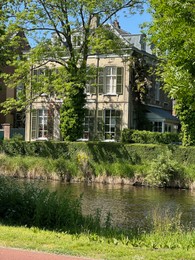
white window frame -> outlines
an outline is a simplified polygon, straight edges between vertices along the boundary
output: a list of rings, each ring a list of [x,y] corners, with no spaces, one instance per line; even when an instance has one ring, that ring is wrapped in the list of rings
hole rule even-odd
[[[47,140],[48,138],[48,110],[43,108],[44,109],[40,109],[34,110],[32,111],[31,124],[31,138],[36,140],[37,139]]]
[[[116,92],[117,84],[117,67],[115,66],[108,66],[106,67],[105,68],[105,74],[104,78],[105,94],[116,94],[117,90]]]
[[[105,131],[104,129],[105,140],[114,140],[116,139],[116,135],[117,119],[119,118],[121,120],[121,111],[119,112],[120,114],[119,116],[117,116],[117,112],[120,110],[110,109],[106,109],[104,112],[104,123]]]

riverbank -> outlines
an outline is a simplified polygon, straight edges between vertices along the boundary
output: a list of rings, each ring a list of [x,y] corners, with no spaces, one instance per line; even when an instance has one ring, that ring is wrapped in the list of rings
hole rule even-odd
[[[30,179],[51,180],[74,183],[75,182],[89,182],[109,184],[115,184],[139,186],[164,187],[186,189],[195,189],[195,182],[194,178],[195,174],[194,167],[191,165],[186,166],[179,164],[174,160],[171,157],[169,152],[162,154],[155,159],[148,161],[137,162],[136,164],[128,161],[122,161],[110,162],[106,161],[94,162],[94,160],[90,160],[89,156],[85,152],[81,151],[77,153],[77,159],[67,159],[61,157],[57,159],[41,157],[27,156],[9,156],[4,154],[0,154],[0,176],[9,176],[9,177]]]

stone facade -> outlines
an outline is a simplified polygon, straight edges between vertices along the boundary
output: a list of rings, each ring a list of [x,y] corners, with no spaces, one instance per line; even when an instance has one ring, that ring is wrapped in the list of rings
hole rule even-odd
[[[135,72],[132,65],[132,58],[140,57],[150,66],[155,66],[157,58],[152,53],[152,48],[146,43],[144,34],[132,35],[122,30],[117,22],[117,26],[111,25],[111,29],[125,41],[129,43],[129,52],[124,52],[124,55],[108,54],[88,55],[88,64],[97,67],[99,76],[92,79],[97,83],[95,88],[89,82],[86,87],[86,108],[87,110],[85,118],[83,136],[80,138],[84,140],[96,139],[112,141],[118,139],[122,130],[125,128],[137,129],[137,122],[136,110],[134,90],[135,82]],[[42,95],[32,105],[26,116],[26,140],[40,140],[51,139],[60,140],[60,135],[59,127],[60,117],[59,110],[62,100],[58,100],[54,97],[50,97]],[[158,131],[162,132],[167,131],[176,131],[179,123],[177,119],[172,114],[172,102],[162,90],[160,85],[157,80],[153,78],[145,100],[142,105],[145,105],[145,115],[151,124],[152,131]],[[152,110],[153,107],[158,109]]]

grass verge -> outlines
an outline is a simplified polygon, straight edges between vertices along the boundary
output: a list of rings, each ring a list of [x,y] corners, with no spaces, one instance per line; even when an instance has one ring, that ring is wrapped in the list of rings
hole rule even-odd
[[[169,260],[180,259],[191,260],[195,259],[195,250],[193,245],[185,248],[180,248],[179,245],[175,248],[157,248],[154,243],[161,237],[157,236],[156,238],[152,235],[147,235],[153,242],[150,248],[143,245],[134,247],[131,243],[126,244],[123,240],[106,239],[106,238],[95,235],[84,234],[76,234],[72,235],[64,233],[42,230],[36,228],[16,227],[6,226],[0,225],[0,246],[5,247],[11,247],[18,248],[63,254],[79,256],[83,256],[95,259],[114,260],[118,259],[127,260],[149,260],[164,259]],[[185,233],[187,242],[189,234]],[[180,239],[177,234],[178,244]]]

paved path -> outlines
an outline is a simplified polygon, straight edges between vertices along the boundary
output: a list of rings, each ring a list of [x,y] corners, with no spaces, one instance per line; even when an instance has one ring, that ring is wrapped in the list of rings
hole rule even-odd
[[[17,249],[9,248],[0,248],[0,260],[91,260],[88,258],[77,257],[61,255],[45,253],[41,252],[31,251]]]

